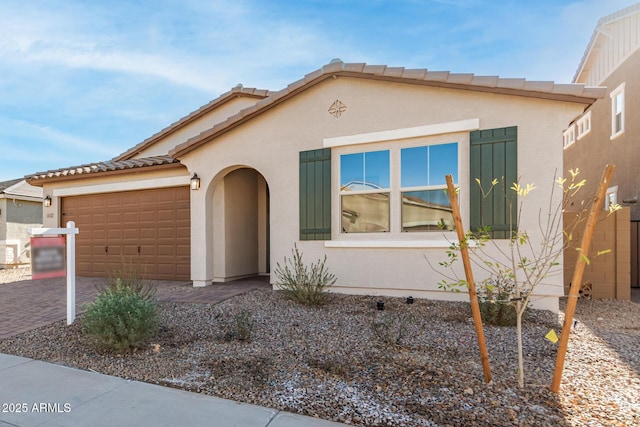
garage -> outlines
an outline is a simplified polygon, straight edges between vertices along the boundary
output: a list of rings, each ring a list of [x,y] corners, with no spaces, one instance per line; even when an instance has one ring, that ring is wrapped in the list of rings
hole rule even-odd
[[[148,279],[169,280],[190,280],[190,198],[189,187],[183,186],[65,197],[61,199],[61,222],[74,221],[80,231],[76,241],[76,272],[77,276],[106,277],[120,267],[123,261],[135,267],[142,278]]]

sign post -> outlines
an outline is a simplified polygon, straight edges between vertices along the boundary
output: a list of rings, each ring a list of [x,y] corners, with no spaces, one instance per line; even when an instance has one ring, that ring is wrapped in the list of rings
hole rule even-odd
[[[34,236],[55,236],[62,235],[66,236],[66,267],[67,289],[67,325],[71,325],[75,319],[75,235],[79,233],[79,229],[75,228],[75,223],[72,221],[68,221],[66,228],[40,228],[28,229],[29,233]],[[47,265],[51,269],[53,265],[57,265],[57,255],[55,251],[55,245],[46,245],[36,244],[36,247],[42,246],[49,250],[42,256],[43,260],[43,265]],[[38,279],[50,277],[58,277],[60,269],[55,269],[52,271],[35,273],[33,279]],[[42,267],[46,270],[48,267]]]

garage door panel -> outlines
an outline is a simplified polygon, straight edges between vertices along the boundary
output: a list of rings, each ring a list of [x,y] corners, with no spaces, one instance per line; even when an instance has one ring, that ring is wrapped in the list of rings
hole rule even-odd
[[[127,211],[123,213],[123,223],[126,224],[134,224],[136,225],[136,227],[139,222],[139,217],[138,212],[134,211]]]
[[[178,202],[182,203],[184,205],[188,206],[190,205],[191,195],[190,191],[185,191],[187,192],[176,192],[175,195],[175,201]]]
[[[121,229],[108,229],[107,232],[107,237],[106,241],[111,243],[114,244],[121,241],[122,240],[122,236],[123,230]]]
[[[141,240],[145,241],[149,239],[154,240],[157,238],[157,230],[154,228],[141,228],[139,231]]]
[[[176,238],[182,240],[187,239],[185,240],[190,240],[190,235],[191,231],[189,226],[176,226]]]
[[[173,240],[176,236],[176,232],[175,227],[171,227],[163,226],[157,229],[157,239],[161,241],[169,239]]]
[[[106,256],[109,257],[114,258],[114,260],[119,260],[120,258],[123,254],[123,248],[121,245],[117,244],[115,245],[107,245],[105,251]]]
[[[177,256],[189,256],[190,254],[190,245],[186,244],[177,244],[176,247],[176,252]]]
[[[190,213],[189,208],[190,196],[189,187],[180,187],[80,196],[66,197],[62,199],[61,213],[65,221],[74,220],[80,231],[77,240],[77,275],[106,276],[108,272],[120,269],[123,259],[137,269],[143,277],[155,279],[171,279],[188,280],[190,273]]]
[[[156,244],[150,245],[152,244],[143,244],[141,245],[140,246],[140,256],[147,257],[153,257],[157,256],[158,250],[158,245]]]
[[[162,193],[158,193],[156,196],[156,203],[160,204],[165,203],[174,203],[176,199],[176,194],[173,192],[166,192]]]
[[[136,228],[131,228],[133,224],[127,224],[127,228],[124,228],[121,233],[121,237],[124,243],[130,243],[132,240],[134,243],[139,241],[139,230]]]
[[[77,215],[77,219],[76,222],[80,223],[84,223],[93,222],[92,217],[93,216],[89,213],[81,213]]]
[[[138,245],[126,245],[126,243],[123,247],[123,253],[125,257],[126,258],[134,256],[138,256]]]
[[[93,244],[95,245],[91,245],[89,253],[93,256],[106,256],[108,252],[106,248],[107,248],[107,246],[103,244]]]
[[[91,220],[92,224],[97,225],[101,225],[106,224],[107,220],[107,216],[105,212],[101,212],[99,213],[92,213],[91,216]]]
[[[157,250],[157,256],[161,257],[163,256],[167,256],[174,257],[176,254],[176,249],[175,245],[158,245]]]
[[[182,207],[176,210],[176,220],[181,221],[187,220],[188,222],[190,219],[190,210],[187,205],[187,207]]]
[[[76,203],[73,207],[76,209],[87,209],[87,208],[91,209],[98,200],[102,200],[104,199],[99,197],[94,200],[88,199],[83,199],[81,198],[77,199]],[[104,200],[103,202],[99,205],[104,205]]]
[[[143,224],[146,223],[154,224],[156,221],[156,211],[151,209],[144,209],[142,208],[139,212],[138,219],[139,217],[139,222]]]
[[[153,205],[157,204],[156,197],[157,199],[157,193],[155,192],[144,192],[139,195],[138,202],[141,205],[149,205],[149,204]]]
[[[122,197],[121,198],[121,202],[122,206],[127,206],[129,207],[134,206],[134,207],[138,205],[140,196],[139,194],[135,194],[135,192],[131,192],[129,193],[123,193]]]
[[[164,264],[160,263],[159,265],[158,263],[158,268],[157,272],[162,275],[167,275],[167,276],[171,275],[175,275],[176,269],[174,264]]]
[[[139,262],[138,264],[139,272],[143,276],[149,277],[150,276],[158,276],[154,273],[156,273],[157,269],[156,270],[157,264],[156,262]]]
[[[157,212],[157,222],[175,221],[176,218],[175,211],[170,209],[159,209]]]
[[[105,229],[96,229],[92,230],[89,230],[88,233],[85,229],[80,231],[86,234],[84,235],[90,236],[90,239],[94,241],[106,241],[107,237],[107,234]]]

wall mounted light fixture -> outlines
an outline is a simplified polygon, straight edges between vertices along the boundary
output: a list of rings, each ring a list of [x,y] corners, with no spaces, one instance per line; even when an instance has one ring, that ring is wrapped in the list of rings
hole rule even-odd
[[[44,199],[44,206],[46,207],[50,207],[52,205],[52,201],[51,197],[47,195]]]
[[[200,179],[195,172],[193,176],[190,180],[191,191],[192,190],[198,190],[200,187]]]

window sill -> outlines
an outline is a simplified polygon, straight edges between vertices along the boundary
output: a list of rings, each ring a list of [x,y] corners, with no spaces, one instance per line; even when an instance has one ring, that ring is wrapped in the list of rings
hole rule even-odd
[[[625,133],[623,129],[622,131],[618,132],[617,133],[610,136],[610,140],[614,140],[619,138],[620,137]]]
[[[325,241],[323,245],[327,248],[383,248],[387,249],[394,248],[448,248],[453,244],[457,244],[459,240],[418,240],[408,241],[360,240],[335,240],[331,241]],[[470,242],[470,246],[475,246],[474,242]]]

